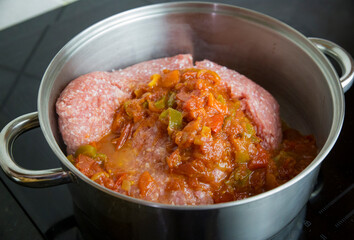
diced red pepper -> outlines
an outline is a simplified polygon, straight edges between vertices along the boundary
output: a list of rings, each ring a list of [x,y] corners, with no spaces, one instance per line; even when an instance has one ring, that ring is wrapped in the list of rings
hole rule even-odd
[[[90,178],[96,173],[99,172],[103,171],[102,169],[96,161],[92,158],[83,154],[80,154],[77,158],[77,162],[75,166],[85,175]]]
[[[220,113],[222,114],[226,114],[228,113],[228,109],[226,105],[216,100],[212,93],[211,92],[208,96],[208,104],[207,102],[208,106],[209,106],[215,109]]]
[[[148,196],[150,192],[152,192],[156,185],[155,181],[149,173],[150,172],[146,171],[142,173],[139,179],[138,186],[140,190],[140,194],[143,198],[144,197]]]
[[[187,112],[194,111],[199,109],[203,107],[204,103],[204,102],[203,98],[195,97],[197,96],[192,95],[188,101],[184,103],[183,110],[185,110]]]
[[[126,179],[127,175],[127,173],[121,173],[123,174],[118,174],[118,176],[119,176],[114,185],[114,189],[119,189],[117,188],[121,187],[123,180]]]
[[[116,146],[116,150],[119,150],[130,137],[132,133],[132,125],[133,124],[129,123],[124,126],[122,131],[120,137],[115,140]]]
[[[219,132],[222,128],[224,119],[224,115],[222,114],[217,114],[212,117],[207,119],[207,121],[206,125],[211,128],[211,130],[215,133]]]
[[[174,70],[170,72],[164,74],[160,80],[161,83],[159,84],[163,87],[171,87],[178,83],[180,79],[180,74],[178,70]]]
[[[254,170],[267,167],[268,163],[269,155],[262,147],[258,147],[258,150],[256,154],[252,154],[251,159],[248,164],[248,168],[253,171]]]
[[[179,153],[179,149],[175,150],[166,160],[166,161],[170,169],[174,168],[178,166],[182,163],[180,154]]]

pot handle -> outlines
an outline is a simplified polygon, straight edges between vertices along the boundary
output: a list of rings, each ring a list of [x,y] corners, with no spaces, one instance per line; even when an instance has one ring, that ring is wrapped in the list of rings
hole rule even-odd
[[[66,183],[72,182],[72,177],[70,172],[67,172],[60,168],[44,170],[30,170],[22,168],[15,163],[13,159],[12,148],[14,141],[23,133],[31,129],[35,128],[39,126],[38,113],[36,112],[23,115],[13,120],[4,127],[0,134],[0,165],[3,170],[10,179],[19,184],[29,187],[46,187],[58,185]]]
[[[310,41],[323,53],[333,58],[339,65],[341,67],[342,75],[340,78],[341,85],[345,93],[352,86],[354,79],[354,63],[353,59],[350,54],[338,45],[330,41],[324,39],[316,38],[309,38]]]

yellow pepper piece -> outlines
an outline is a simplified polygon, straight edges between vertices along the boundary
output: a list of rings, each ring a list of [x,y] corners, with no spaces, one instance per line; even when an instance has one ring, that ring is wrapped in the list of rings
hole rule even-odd
[[[130,182],[132,181],[127,180],[123,180],[121,187],[122,189],[128,192],[130,191],[132,183]]]
[[[94,174],[91,178],[91,180],[95,181],[100,178],[103,177],[109,177],[108,173],[104,172],[98,172]]]
[[[203,137],[207,137],[211,136],[211,129],[209,127],[205,126],[203,126],[201,133],[201,134]]]
[[[177,84],[180,80],[180,74],[178,70],[173,70],[173,71],[166,73],[165,74],[161,79],[161,83],[160,81],[162,87],[171,87]]]
[[[143,90],[139,88],[139,89],[134,90],[134,93],[137,98],[140,98],[142,96],[143,92]]]
[[[70,155],[67,156],[67,159],[73,164],[75,164],[75,160],[74,156],[70,154]]]
[[[151,80],[148,84],[149,87],[152,88],[158,85],[158,82],[161,78],[160,74],[154,74],[151,76]]]

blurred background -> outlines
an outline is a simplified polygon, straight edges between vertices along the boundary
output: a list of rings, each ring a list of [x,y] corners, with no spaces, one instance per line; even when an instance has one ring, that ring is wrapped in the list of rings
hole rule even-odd
[[[0,30],[10,27],[45,13],[50,11],[54,9],[62,7],[77,0],[53,0],[49,1],[35,0],[28,1],[24,0],[0,0]]]
[[[166,2],[151,0],[102,0],[98,1],[90,0],[73,1],[69,0],[54,1],[32,0],[0,0],[0,129],[17,116],[37,110],[37,96],[41,79],[47,66],[58,51],[72,38],[86,28],[103,19],[126,10],[151,4]],[[354,90],[350,89],[345,95],[346,101],[346,114],[342,132],[334,148],[323,163],[317,187],[297,225],[284,239],[352,239],[354,226],[354,189],[353,158],[350,149],[354,146],[352,135],[354,128]],[[44,189],[32,189],[19,186],[12,182],[0,170],[0,239],[83,239],[73,215],[73,205],[66,185]],[[354,0],[315,0],[311,1],[301,0],[226,0],[224,1],[211,1],[234,5],[258,11],[278,19],[296,29],[306,36],[324,38],[340,45],[354,57]],[[14,147],[14,157],[21,166],[31,169],[44,169],[60,167],[59,162],[51,151],[39,128],[21,135]]]

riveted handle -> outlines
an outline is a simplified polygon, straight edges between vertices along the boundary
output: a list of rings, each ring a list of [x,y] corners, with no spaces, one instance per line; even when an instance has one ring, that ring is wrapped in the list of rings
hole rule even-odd
[[[340,81],[344,91],[345,93],[352,86],[354,79],[354,63],[353,59],[350,54],[338,45],[330,41],[324,39],[316,38],[309,38],[310,41],[323,53],[329,56],[330,56],[338,63],[341,68],[342,72],[342,76],[340,77]]]
[[[0,134],[0,165],[3,170],[9,178],[19,184],[30,187],[46,187],[58,185],[71,182],[72,180],[71,173],[67,172],[60,168],[44,170],[30,170],[22,168],[15,163],[13,159],[12,147],[16,139],[23,133],[31,129],[35,128],[39,126],[38,116],[37,112],[27,114],[23,115],[15,119],[6,125],[3,129]]]

